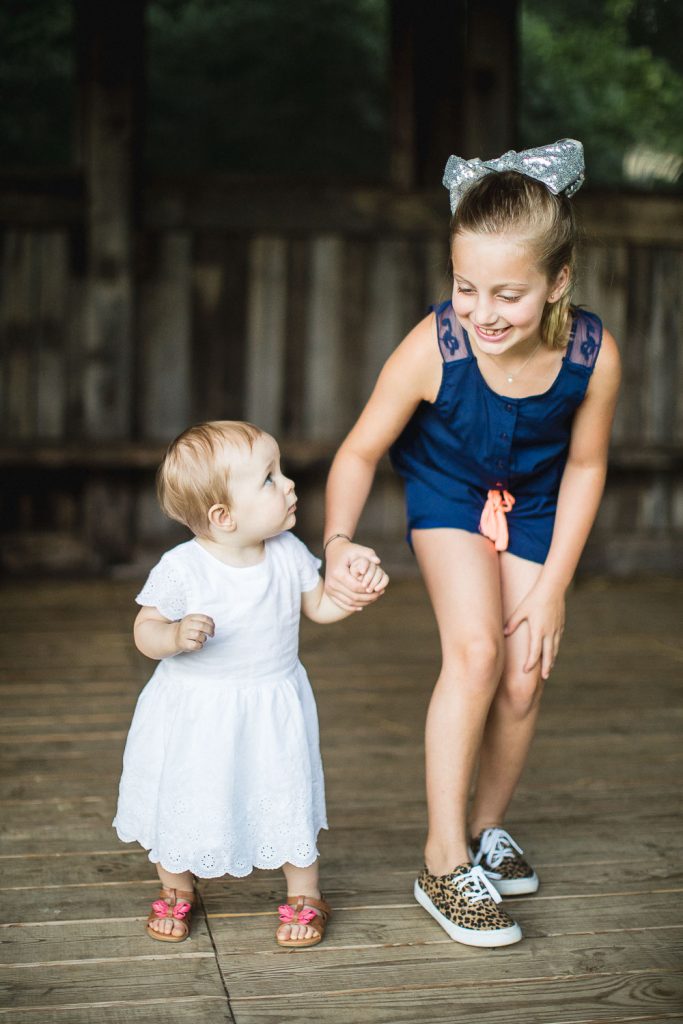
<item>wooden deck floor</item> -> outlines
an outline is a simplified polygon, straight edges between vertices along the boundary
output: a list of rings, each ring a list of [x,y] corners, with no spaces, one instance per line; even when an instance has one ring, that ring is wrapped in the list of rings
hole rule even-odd
[[[14,584],[0,599],[3,635],[1,800],[2,812],[2,1022],[128,1022],[275,1024],[313,1020],[325,1024],[569,1024],[683,1021],[683,870],[680,820],[683,646],[681,615],[683,584],[665,580],[644,584],[587,583],[574,590],[563,656],[548,691],[533,754],[508,822],[543,878],[538,895],[515,900],[513,912],[525,931],[525,942],[501,950],[479,951],[451,942],[412,900],[411,885],[420,860],[424,825],[422,739],[424,713],[437,664],[434,626],[420,583],[398,582],[377,608],[335,627],[305,626],[303,652],[319,701],[331,828],[321,841],[325,890],[336,911],[323,946],[304,954],[278,949],[272,939],[281,884],[276,872],[205,883],[192,940],[179,946],[152,944],[142,932],[147,901],[156,891],[146,854],[118,842],[110,826],[124,738],[137,692],[150,666],[134,652],[130,636],[132,583]]]

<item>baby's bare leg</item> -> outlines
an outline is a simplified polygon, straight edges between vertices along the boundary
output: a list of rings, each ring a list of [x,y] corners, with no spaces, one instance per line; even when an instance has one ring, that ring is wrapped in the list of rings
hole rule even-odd
[[[193,892],[193,875],[188,871],[178,874],[170,873],[159,864],[155,864],[162,887],[169,889],[180,890],[184,892]],[[178,921],[168,917],[151,922],[149,926],[151,930],[167,935],[181,935],[185,930]]]
[[[319,885],[319,863],[317,859],[311,866],[300,868],[288,863],[282,865],[287,884],[288,900],[294,897],[302,895],[319,900],[321,896]],[[291,939],[295,940],[312,938],[317,932],[308,925],[296,924],[282,924],[277,931],[277,937],[282,940]]]

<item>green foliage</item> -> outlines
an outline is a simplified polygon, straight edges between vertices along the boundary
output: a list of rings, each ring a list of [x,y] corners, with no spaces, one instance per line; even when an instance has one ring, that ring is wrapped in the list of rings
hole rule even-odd
[[[683,74],[668,58],[669,43],[659,42],[659,57],[642,40],[661,39],[656,15],[663,10],[666,14],[665,25],[671,30],[676,19],[683,29],[683,10],[680,3],[675,11],[667,0],[605,0],[601,3],[577,0],[570,5],[552,0],[525,0],[522,21],[522,105],[520,129],[523,146],[534,146],[558,137],[576,137],[584,143],[589,177],[592,182],[623,183],[623,156],[636,145],[683,156]]]
[[[5,0],[0,5],[0,96],[4,97],[0,109],[0,167],[48,168],[68,165],[71,159],[72,125],[75,67],[72,3],[68,0]]]
[[[383,177],[387,163],[386,110],[386,44],[385,3],[380,0],[188,0],[153,0],[149,7],[148,26],[149,77],[148,164],[158,170],[185,171],[204,169],[285,176]]]

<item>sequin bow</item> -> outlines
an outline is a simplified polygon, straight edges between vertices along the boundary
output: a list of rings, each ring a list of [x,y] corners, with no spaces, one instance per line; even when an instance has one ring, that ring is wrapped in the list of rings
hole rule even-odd
[[[152,903],[152,908],[157,918],[165,918],[170,916],[178,920],[183,920],[191,908],[191,904],[183,901],[176,903],[172,908],[164,899],[158,899]]]
[[[493,541],[497,551],[505,551],[508,546],[508,529],[506,515],[512,508],[515,503],[514,497],[507,491],[489,490],[484,508],[482,512],[479,529],[483,535]]]
[[[293,907],[289,905],[282,905],[278,907],[279,917],[280,921],[286,924],[296,923],[309,924],[316,916],[316,911],[310,908],[305,908],[300,911],[297,916]]]
[[[570,197],[578,191],[585,179],[585,169],[582,143],[572,139],[563,139],[548,145],[518,152],[511,150],[496,159],[483,161],[478,158],[466,160],[454,155],[449,157],[444,171],[443,184],[449,191],[452,214],[468,188],[476,181],[492,171],[498,172],[513,170],[540,181],[553,193]]]

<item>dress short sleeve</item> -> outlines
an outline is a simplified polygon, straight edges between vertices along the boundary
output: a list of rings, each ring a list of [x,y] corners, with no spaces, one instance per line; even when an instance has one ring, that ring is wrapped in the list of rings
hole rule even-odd
[[[135,599],[138,604],[155,608],[166,618],[173,621],[183,618],[187,613],[187,589],[184,572],[178,561],[173,559],[168,554],[163,556],[159,563],[153,567],[144,586]]]
[[[312,554],[308,549],[305,544],[292,534],[288,533],[283,535],[291,552],[297,568],[302,592],[306,592],[315,589],[320,580],[319,571],[322,564],[321,560]]]

